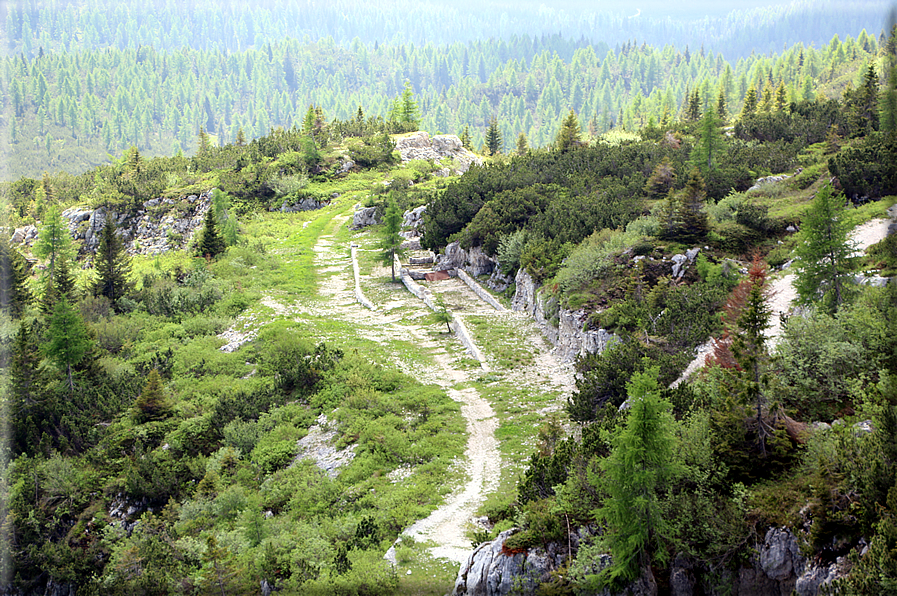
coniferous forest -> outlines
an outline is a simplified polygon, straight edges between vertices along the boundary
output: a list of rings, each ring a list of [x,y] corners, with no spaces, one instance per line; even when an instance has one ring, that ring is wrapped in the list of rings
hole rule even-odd
[[[3,4],[0,218],[0,420],[0,591],[9,594],[242,594],[437,595],[494,594],[893,594],[897,581],[897,234],[897,31],[882,3],[801,2],[703,14],[593,10],[586,3],[467,6],[430,3],[150,3],[144,6],[86,1]],[[409,278],[436,254],[450,279]],[[495,309],[465,286],[465,270]],[[492,552],[480,579],[469,564]]]

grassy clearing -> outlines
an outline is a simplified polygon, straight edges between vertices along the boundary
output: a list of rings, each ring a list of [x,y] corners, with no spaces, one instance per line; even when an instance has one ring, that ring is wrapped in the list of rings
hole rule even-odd
[[[445,559],[435,559],[427,551],[433,544],[416,542],[404,536],[402,541],[396,549],[397,565],[399,584],[396,594],[403,596],[442,596],[451,592],[457,573],[457,565]]]
[[[478,346],[494,361],[494,365],[500,368],[509,369],[519,366],[526,366],[534,363],[534,351],[525,341],[521,341],[520,331],[505,319],[486,315],[466,315],[464,319]]]

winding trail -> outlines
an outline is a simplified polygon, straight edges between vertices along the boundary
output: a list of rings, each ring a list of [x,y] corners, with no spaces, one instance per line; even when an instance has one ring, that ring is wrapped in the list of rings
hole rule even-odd
[[[471,546],[467,534],[477,512],[487,496],[500,488],[502,480],[515,479],[525,463],[519,451],[504,449],[495,434],[501,424],[514,425],[517,418],[530,414],[526,432],[534,436],[533,417],[561,410],[575,387],[572,365],[558,362],[535,323],[526,314],[496,310],[481,299],[459,278],[427,283],[428,290],[442,297],[449,309],[462,317],[475,318],[488,336],[493,324],[502,331],[492,346],[486,336],[481,346],[489,367],[474,367],[460,342],[433,323],[429,309],[400,283],[391,283],[388,267],[372,266],[364,254],[376,251],[377,237],[369,232],[355,232],[347,243],[344,233],[337,242],[335,235],[352,216],[348,211],[336,214],[316,239],[313,249],[313,264],[318,280],[316,296],[297,296],[271,290],[260,303],[272,312],[258,319],[285,317],[319,328],[316,333],[323,341],[346,340],[345,329],[347,324],[357,336],[384,346],[393,366],[423,383],[441,386],[450,398],[459,403],[468,435],[465,453],[452,465],[465,476],[437,509],[405,530],[403,534],[426,544],[431,555],[460,564],[468,557]],[[505,387],[517,393],[507,400],[500,416],[476,388],[480,383],[487,383],[492,396],[503,393]],[[513,344],[517,350],[525,350],[530,358],[512,365],[499,360],[496,346],[502,342]],[[233,344],[248,340],[242,330],[255,320],[235,322]],[[287,262],[302,252],[286,244],[275,251]],[[351,254],[357,255],[363,266],[356,269]],[[359,295],[370,304],[362,306]]]

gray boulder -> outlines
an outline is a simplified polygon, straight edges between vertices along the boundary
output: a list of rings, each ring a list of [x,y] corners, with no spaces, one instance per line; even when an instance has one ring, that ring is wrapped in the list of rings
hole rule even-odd
[[[359,229],[365,227],[376,225],[380,223],[377,217],[377,207],[368,207],[356,210],[353,217],[352,229]]]

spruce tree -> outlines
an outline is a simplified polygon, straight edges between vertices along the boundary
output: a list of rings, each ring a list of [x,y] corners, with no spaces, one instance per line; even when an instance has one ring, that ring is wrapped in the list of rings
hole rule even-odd
[[[755,87],[751,86],[747,92],[744,102],[741,116],[742,118],[754,115],[758,107],[758,102],[757,93]]]
[[[581,128],[576,113],[571,109],[562,123],[556,138],[555,145],[556,150],[560,152],[565,152],[578,147],[582,144],[581,139]]]
[[[209,205],[204,221],[204,225],[200,233],[200,237],[197,245],[196,252],[198,256],[209,258],[214,258],[226,250],[226,244],[218,228],[213,206]]]
[[[27,284],[30,268],[26,259],[16,250],[11,246],[6,238],[2,237],[0,241],[0,308],[8,313],[11,317],[16,318],[20,317],[32,300],[32,296]]]
[[[801,304],[811,304],[821,299],[824,309],[835,312],[846,299],[853,265],[855,248],[853,242],[849,238],[850,226],[845,217],[845,199],[841,193],[834,194],[830,186],[826,185],[819,190],[803,220],[795,252],[799,260],[795,264],[796,281],[795,286]]]
[[[134,404],[134,417],[138,423],[143,423],[156,420],[161,420],[167,417],[171,414],[171,407],[165,395],[161,377],[157,369],[152,369],[147,377],[147,381],[140,395],[136,400]]]
[[[697,168],[693,168],[688,181],[681,195],[681,200],[677,214],[677,231],[679,235],[692,240],[702,238],[708,232],[708,217],[704,207],[704,200],[706,196],[705,184],[700,172]]]
[[[485,140],[485,144],[490,155],[498,155],[501,151],[503,141],[502,140],[502,135],[497,122],[496,118],[493,117],[486,131]]]
[[[469,150],[472,150],[472,143],[469,131],[469,127],[465,126],[461,133],[459,137],[463,147]]]
[[[528,143],[526,136],[523,132],[520,132],[517,139],[516,146],[516,151],[518,156],[522,156],[526,154],[529,148]]]
[[[113,307],[117,307],[119,300],[126,295],[133,285],[128,279],[130,272],[130,262],[120,237],[116,233],[115,227],[110,213],[107,217],[101,233],[99,246],[96,255],[95,267],[99,277],[94,287],[94,295],[108,297],[112,303]]]

